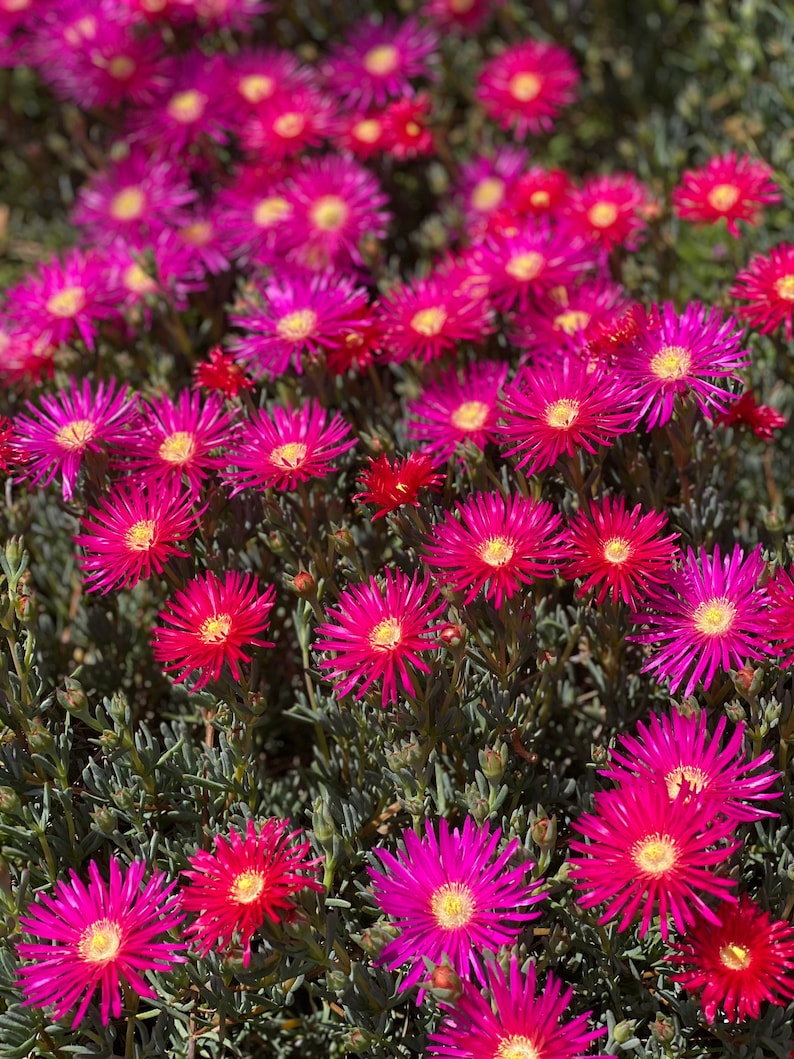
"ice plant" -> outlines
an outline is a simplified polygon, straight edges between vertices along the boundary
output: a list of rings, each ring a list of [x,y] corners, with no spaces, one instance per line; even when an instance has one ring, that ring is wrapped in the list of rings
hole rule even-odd
[[[254,385],[253,381],[247,375],[243,367],[235,362],[231,354],[225,354],[220,344],[209,351],[209,360],[198,364],[194,370],[194,386],[203,388],[221,393],[225,397],[230,399],[237,396],[242,392],[252,389]]]
[[[729,292],[732,298],[748,302],[736,309],[737,315],[764,334],[770,333],[784,325],[787,340],[792,341],[794,322],[794,245],[784,243],[772,248],[767,255],[759,254],[753,257],[746,269],[739,272]]]
[[[370,457],[369,465],[360,476],[357,483],[364,488],[352,499],[376,505],[378,509],[372,518],[378,518],[405,505],[419,506],[418,496],[421,489],[435,487],[444,481],[445,475],[435,472],[432,460],[427,454],[415,452],[402,459],[395,458],[393,465],[385,454],[377,458]]]
[[[268,920],[276,922],[293,908],[295,896],[305,889],[323,890],[315,875],[319,859],[310,857],[310,843],[306,840],[294,841],[302,836],[300,830],[290,831],[288,821],[271,817],[258,824],[249,819],[244,834],[231,826],[227,835],[215,835],[213,851],[199,850],[189,857],[190,868],[181,873],[188,881],[181,891],[182,907],[186,912],[199,914],[185,933],[194,939],[201,957],[218,950],[224,956],[234,944],[242,945],[244,966],[248,966],[251,956],[251,941],[256,931]]]
[[[493,154],[477,156],[473,160],[463,164],[457,191],[465,217],[467,231],[473,236],[481,236],[487,230],[488,218],[509,201],[510,193],[520,176],[529,166],[530,154],[525,148],[509,145],[496,149]]]
[[[410,579],[403,573],[386,569],[381,578],[371,577],[365,582],[352,585],[341,593],[338,606],[327,608],[326,616],[329,620],[317,627],[316,650],[334,652],[334,656],[324,658],[318,663],[320,669],[337,679],[333,689],[342,696],[356,690],[356,698],[361,698],[373,683],[382,679],[382,705],[386,706],[397,701],[399,689],[411,696],[416,690],[414,671],[431,672],[421,655],[436,648],[434,633],[442,626],[430,624],[445,607],[436,590],[430,590],[428,578],[415,575]]]
[[[507,365],[481,361],[472,364],[460,371],[454,369],[445,373],[426,387],[419,398],[408,405],[408,436],[421,442],[426,451],[443,460],[453,455],[458,447],[466,442],[480,449],[495,438],[498,415],[498,397],[507,377]]]
[[[507,49],[487,63],[478,75],[477,98],[488,116],[506,130],[514,130],[517,137],[524,138],[529,133],[535,134],[550,130],[560,110],[574,101],[579,75],[570,55],[566,50],[548,42],[529,40]]]
[[[19,958],[33,962],[21,967],[18,973],[25,995],[24,1006],[54,1009],[55,1018],[60,1018],[77,1005],[71,1028],[80,1024],[97,989],[100,993],[100,1010],[103,1024],[122,1015],[122,986],[141,997],[154,998],[157,992],[143,978],[144,971],[167,971],[175,964],[185,962],[182,943],[162,937],[185,918],[172,891],[176,882],[168,883],[166,877],[156,870],[142,888],[147,866],[143,861],[134,861],[124,870],[115,856],[110,857],[108,882],[103,879],[96,861],[89,862],[87,887],[72,869],[70,881],[57,880],[52,894],[39,894],[20,919],[20,926],[37,941],[17,943]]]
[[[672,800],[665,784],[636,780],[611,791],[596,793],[594,813],[586,813],[573,822],[573,828],[590,841],[570,840],[570,850],[581,855],[570,860],[575,886],[584,892],[577,900],[585,910],[605,903],[606,909],[597,921],[601,924],[618,919],[618,930],[626,930],[638,914],[641,918],[639,935],[644,937],[657,913],[662,937],[668,938],[670,918],[678,931],[685,932],[699,914],[712,923],[720,923],[717,915],[703,899],[736,900],[730,892],[737,882],[714,871],[740,844],[732,839],[736,822],[716,813],[713,802],[700,799],[685,786]]]
[[[602,500],[577,511],[563,535],[564,546],[562,572],[566,578],[584,578],[579,594],[584,595],[597,588],[595,599],[599,605],[610,595],[614,603],[620,599],[634,610],[647,595],[650,585],[661,585],[666,582],[676,549],[674,544],[679,534],[660,535],[668,523],[665,515],[658,512],[642,513],[641,505],[637,505],[629,512],[622,496],[614,500],[606,495]]]
[[[581,189],[574,189],[568,193],[562,212],[563,223],[568,232],[607,251],[621,245],[629,250],[636,250],[641,242],[646,223],[643,213],[650,197],[646,188],[631,174],[619,173],[606,176],[593,177],[585,181]]]
[[[680,565],[669,573],[667,585],[653,594],[642,612],[632,616],[632,620],[644,630],[627,638],[650,646],[650,657],[643,667],[643,672],[651,672],[668,681],[671,694],[684,684],[683,696],[688,696],[699,684],[708,688],[717,673],[740,667],[748,660],[764,658],[767,651],[768,616],[766,591],[756,586],[765,564],[759,546],[746,557],[737,544],[730,555],[722,556],[718,545],[710,557],[702,547],[697,555],[690,546]]]
[[[731,152],[726,155],[712,158],[704,167],[684,172],[680,185],[673,191],[672,201],[674,210],[681,218],[698,223],[711,224],[725,218],[730,235],[739,236],[738,220],[753,225],[759,222],[763,206],[780,202],[782,196],[772,177],[772,169],[765,162]]]
[[[120,444],[129,438],[129,427],[134,414],[134,403],[128,396],[126,386],[116,390],[115,380],[111,379],[108,384],[99,382],[94,393],[88,379],[84,379],[81,386],[72,378],[68,389],[62,389],[55,395],[46,395],[40,398],[40,408],[28,403],[28,411],[14,418],[19,445],[28,453],[27,474],[34,484],[48,485],[59,473],[62,478],[62,492],[65,500],[71,500],[85,453],[100,453],[112,444]]]
[[[259,410],[241,425],[240,436],[228,455],[228,462],[236,470],[227,470],[224,477],[232,487],[232,495],[250,486],[256,488],[296,489],[298,483],[324,477],[334,469],[333,460],[356,445],[356,439],[349,439],[350,426],[338,412],[328,422],[328,412],[311,399],[299,409],[275,407],[270,414],[265,410]]]
[[[489,824],[479,826],[467,816],[462,829],[451,830],[446,819],[439,820],[438,831],[429,819],[421,837],[411,830],[403,832],[403,848],[396,855],[380,847],[374,850],[384,870],[369,869],[376,901],[382,911],[391,917],[399,931],[398,937],[387,944],[377,959],[391,970],[405,964],[410,965],[400,987],[403,991],[420,983],[427,973],[425,959],[440,965],[445,956],[456,973],[464,978],[472,974],[484,983],[483,952],[494,952],[514,942],[526,922],[540,914],[531,907],[543,898],[528,875],[534,863],[527,859],[515,867],[508,867],[520,844],[514,838],[498,853],[501,830],[491,832]]]
[[[737,399],[732,402],[726,412],[717,417],[715,422],[722,426],[746,427],[752,430],[756,437],[768,443],[774,440],[774,430],[784,428],[788,422],[787,418],[781,413],[769,406],[758,404],[752,390],[747,390]]]
[[[553,577],[559,554],[560,517],[548,501],[535,501],[516,494],[507,496],[497,493],[476,493],[455,505],[455,513],[446,512],[444,522],[435,527],[425,547],[425,561],[439,580],[464,594],[463,604],[470,604],[480,591],[499,608],[504,599],[509,599],[524,585],[536,579]]]
[[[682,984],[688,992],[701,991],[700,1004],[708,1022],[714,1022],[720,1007],[730,1022],[742,1022],[749,1018],[758,1018],[765,1001],[782,1007],[794,998],[794,928],[786,921],[772,921],[770,915],[747,896],[743,894],[736,905],[720,907],[718,924],[700,918],[689,928],[685,940],[674,945],[675,953],[668,958],[681,970],[669,976]]]
[[[568,1021],[561,1021],[573,996],[573,988],[567,987],[551,973],[547,975],[544,987],[539,991],[535,964],[530,962],[526,973],[522,973],[520,960],[513,954],[506,972],[495,962],[488,963],[487,976],[490,1000],[469,984],[454,1007],[448,1007],[438,1029],[429,1035],[429,1055],[444,1059],[584,1059],[591,1043],[606,1033],[606,1028],[590,1032],[586,1025],[591,1012],[576,1015]]]
[[[794,570],[779,568],[767,587],[770,605],[770,609],[766,617],[769,637],[773,644],[772,649],[773,653],[781,658],[780,665],[784,670],[794,664]]]
[[[624,288],[606,279],[600,278],[594,280],[586,279],[575,286],[555,288],[540,297],[524,312],[517,314],[514,323],[513,341],[518,346],[531,352],[535,361],[546,361],[556,366],[562,353],[582,355],[587,347],[588,333],[596,326],[607,326],[623,316],[630,306]]]
[[[154,628],[153,646],[154,656],[167,672],[176,671],[175,682],[184,682],[193,671],[199,670],[193,689],[197,690],[218,679],[225,664],[229,666],[233,679],[240,680],[240,662],[250,662],[250,656],[243,650],[244,646],[270,647],[274,645],[259,636],[268,627],[268,617],[275,600],[275,590],[271,585],[261,593],[254,575],[230,571],[222,578],[210,571],[188,582],[184,589],[177,592],[158,616],[161,624]]]

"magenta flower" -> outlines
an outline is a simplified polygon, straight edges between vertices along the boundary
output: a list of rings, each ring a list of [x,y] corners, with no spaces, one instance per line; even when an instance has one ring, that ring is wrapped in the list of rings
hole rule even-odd
[[[185,962],[183,944],[170,938],[158,941],[184,919],[177,896],[170,894],[176,884],[157,871],[141,890],[146,864],[135,860],[124,872],[115,856],[110,859],[108,883],[104,881],[94,860],[88,866],[89,882],[87,888],[72,870],[70,882],[56,881],[53,894],[39,894],[19,923],[36,941],[17,944],[20,959],[34,961],[18,971],[25,995],[24,1006],[54,1007],[57,1019],[78,1004],[71,1028],[79,1026],[98,987],[100,991],[100,1006],[103,1025],[122,1014],[122,982],[140,997],[154,998],[157,992],[144,980],[143,971],[167,971],[175,964]]]
[[[340,695],[346,695],[357,687],[356,698],[361,698],[373,683],[382,678],[382,706],[398,701],[398,687],[409,696],[416,691],[412,670],[429,673],[430,669],[419,655],[435,649],[437,645],[433,635],[442,625],[429,625],[445,607],[436,589],[429,592],[429,578],[419,579],[416,574],[410,579],[400,571],[385,570],[382,581],[373,576],[365,583],[352,585],[341,593],[338,608],[327,608],[326,615],[331,620],[317,627],[318,641],[315,646],[318,651],[334,651],[336,656],[319,661],[319,668],[338,679],[333,689]]]
[[[392,970],[403,964],[411,965],[399,988],[404,991],[422,982],[427,974],[425,958],[438,966],[446,956],[455,973],[466,978],[471,972],[484,984],[483,952],[497,952],[502,946],[514,944],[526,921],[536,918],[540,913],[527,910],[544,896],[536,892],[540,882],[525,878],[535,865],[528,858],[514,868],[507,867],[520,845],[513,838],[497,856],[502,831],[491,832],[487,823],[480,827],[468,816],[461,831],[457,828],[451,831],[446,818],[439,822],[438,838],[432,823],[427,819],[423,838],[408,829],[403,834],[404,849],[396,855],[378,847],[374,850],[385,870],[369,869],[376,901],[383,912],[392,917],[400,933],[377,957]]]
[[[758,254],[754,256],[747,267],[738,273],[729,292],[731,297],[749,302],[737,308],[737,315],[764,334],[770,333],[784,325],[786,338],[790,343],[794,334],[794,245],[786,243],[771,248],[768,255]]]
[[[516,317],[512,341],[518,346],[532,353],[533,360],[557,364],[561,354],[584,354],[587,348],[589,333],[593,327],[618,321],[630,306],[624,288],[610,281],[602,278],[582,281],[578,286],[556,289],[537,299],[535,304]]]
[[[268,266],[282,260],[286,252],[289,225],[294,209],[284,196],[284,185],[280,166],[271,171],[266,167],[242,167],[233,184],[221,191],[218,197],[218,207],[223,219],[224,246],[231,256],[246,263]]]
[[[560,110],[574,101],[579,74],[569,52],[559,46],[541,41],[528,40],[507,49],[487,63],[478,76],[477,97],[486,114],[506,130],[514,130],[516,135],[523,140],[529,132],[535,134],[550,130]]]
[[[223,84],[223,59],[217,55],[206,56],[196,49],[169,60],[167,85],[149,105],[134,112],[131,122],[131,137],[168,153],[182,153],[202,139],[224,144],[228,138],[228,131],[234,123],[230,98],[221,91]]]
[[[114,379],[107,384],[99,381],[95,395],[87,378],[80,387],[73,378],[68,389],[60,390],[57,395],[45,395],[40,400],[40,409],[28,403],[28,414],[19,414],[15,420],[19,444],[29,455],[27,475],[34,484],[48,485],[59,473],[62,478],[63,498],[68,501],[72,497],[85,454],[103,452],[107,446],[125,443],[129,438],[129,429],[134,413],[134,405],[124,386],[116,392]]]
[[[610,175],[593,177],[585,181],[582,189],[573,189],[568,193],[562,213],[563,224],[569,236],[579,237],[607,252],[618,246],[634,251],[642,242],[646,223],[644,212],[651,201],[650,192],[635,177],[627,173],[618,173]]]
[[[567,1022],[560,1022],[574,993],[550,972],[547,976],[545,987],[538,995],[535,963],[530,962],[526,974],[522,974],[519,958],[513,955],[506,973],[497,962],[489,962],[487,972],[490,1001],[469,984],[454,1008],[449,1006],[439,1026],[429,1037],[429,1055],[445,1059],[586,1059],[585,1053],[594,1040],[606,1034],[606,1027],[594,1031],[587,1031],[587,1021],[592,1011],[577,1015]]]
[[[508,144],[498,149],[491,155],[481,155],[462,165],[457,192],[464,213],[466,230],[472,236],[482,235],[487,228],[488,218],[509,201],[511,191],[530,164],[530,153],[524,148]]]
[[[311,399],[300,409],[275,407],[270,414],[261,409],[242,425],[238,440],[228,455],[228,462],[238,469],[226,472],[225,479],[232,487],[232,496],[250,486],[257,488],[295,489],[298,483],[324,477],[336,469],[330,461],[357,445],[356,439],[346,439],[351,427],[338,412],[328,423],[328,412]]]
[[[767,630],[773,645],[771,649],[774,654],[781,657],[780,667],[785,670],[794,664],[794,610],[794,578],[792,569],[779,568],[767,586],[770,608],[767,618]]]
[[[675,213],[686,220],[704,224],[713,224],[725,217],[728,230],[735,238],[739,236],[738,220],[754,225],[760,221],[763,206],[780,202],[782,197],[778,187],[772,179],[772,168],[763,161],[731,152],[727,155],[711,158],[703,168],[685,171],[680,186],[673,190],[672,202]]]
[[[499,394],[507,378],[507,365],[488,362],[476,362],[459,372],[454,369],[445,373],[426,387],[418,399],[408,404],[407,435],[420,442],[428,452],[442,461],[451,457],[459,446],[467,442],[480,449],[495,439],[499,412],[498,403]]]
[[[731,555],[723,558],[717,545],[712,558],[702,548],[698,556],[690,547],[681,566],[670,572],[667,587],[656,592],[648,602],[648,610],[632,616],[632,621],[648,630],[626,638],[650,646],[652,655],[641,671],[655,673],[668,682],[672,694],[684,683],[683,696],[689,696],[698,684],[708,687],[718,672],[741,668],[749,659],[762,659],[767,653],[768,616],[766,591],[756,586],[764,565],[760,545],[745,559],[742,549],[736,544]]]
[[[278,93],[257,108],[245,123],[240,133],[242,148],[257,160],[273,164],[298,157],[309,148],[318,147],[339,128],[338,101],[312,85],[300,85],[287,94]]]

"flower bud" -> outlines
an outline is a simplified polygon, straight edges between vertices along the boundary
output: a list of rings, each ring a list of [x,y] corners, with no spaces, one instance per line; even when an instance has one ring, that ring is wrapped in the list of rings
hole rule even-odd
[[[0,786],[0,814],[9,815],[16,813],[19,809],[21,804],[19,796],[11,787],[5,786]]]
[[[87,707],[87,697],[84,692],[80,683],[75,679],[67,676],[64,680],[64,689],[59,689],[56,693],[57,701],[63,708],[69,712],[78,714],[84,712]]]
[[[339,552],[344,555],[351,555],[355,550],[355,543],[352,535],[346,527],[342,527],[334,532],[333,537],[336,546]]]
[[[45,753],[51,750],[54,746],[54,738],[41,718],[37,717],[32,720],[27,734],[28,744],[31,750],[40,753]]]
[[[316,596],[317,590],[317,583],[313,576],[307,571],[299,571],[291,581],[291,585],[296,594],[304,598],[310,599]]]
[[[315,800],[312,815],[312,829],[317,839],[324,848],[330,848],[333,844],[333,840],[336,833],[336,825],[325,801],[322,797]]]
[[[729,671],[737,692],[747,700],[752,700],[757,696],[761,688],[763,679],[763,668],[754,668],[749,665],[745,665],[736,671]]]
[[[660,1044],[665,1045],[671,1042],[675,1035],[675,1028],[672,1020],[666,1017],[663,1013],[657,1012],[655,1021],[650,1023],[650,1030],[655,1040]]]
[[[533,825],[530,832],[532,839],[541,849],[545,851],[554,849],[556,842],[557,832],[556,817],[540,816]]]
[[[506,770],[508,757],[508,749],[506,745],[498,741],[493,748],[488,747],[478,752],[478,760],[483,774],[493,786],[498,786]]]
[[[448,647],[454,648],[459,646],[463,643],[465,634],[461,626],[455,623],[449,623],[441,629],[439,634],[441,641]]]
[[[112,751],[118,749],[122,744],[122,738],[118,733],[110,729],[106,729],[99,735],[98,740],[99,746],[105,751]]]
[[[119,691],[114,693],[111,697],[107,705],[107,712],[112,719],[120,724],[124,724],[128,721],[130,713],[128,702],[124,693]]]
[[[357,940],[361,948],[370,956],[377,956],[391,941],[395,940],[398,932],[394,926],[386,921],[377,923],[363,931],[359,936]]]
[[[695,696],[689,696],[680,703],[673,701],[673,706],[679,715],[687,719],[700,717],[701,708]]]
[[[355,1027],[349,1031],[344,1042],[344,1049],[345,1053],[360,1054],[371,1052],[374,1039],[372,1034],[358,1027]]]
[[[594,764],[601,766],[607,764],[609,760],[609,751],[608,747],[598,744],[591,744],[591,758]]]
[[[637,1020],[623,1020],[615,1025],[613,1032],[613,1037],[616,1043],[624,1045],[635,1037],[635,1031]]]
[[[445,963],[436,966],[422,985],[437,1001],[453,1004],[459,999],[463,992],[464,987],[460,978],[453,968]]]
[[[102,805],[93,810],[90,814],[94,828],[106,835],[111,835],[117,827],[117,816],[114,810],[110,806]]]
[[[743,706],[737,700],[733,700],[725,705],[725,712],[729,720],[737,724],[746,722],[747,716]]]

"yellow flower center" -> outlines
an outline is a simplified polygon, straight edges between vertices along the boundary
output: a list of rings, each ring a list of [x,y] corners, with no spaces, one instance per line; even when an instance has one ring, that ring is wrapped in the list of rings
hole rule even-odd
[[[680,791],[685,780],[690,788],[695,792],[701,792],[709,783],[708,774],[696,767],[686,765],[675,768],[664,777],[669,797],[674,800]]]
[[[367,73],[374,76],[386,76],[394,72],[400,66],[400,54],[397,46],[386,44],[372,47],[364,56],[363,65]]]
[[[432,914],[438,926],[445,930],[458,930],[466,926],[472,919],[476,909],[473,891],[464,883],[456,882],[443,884],[432,894],[430,906]]]
[[[394,650],[400,643],[402,638],[402,626],[398,619],[392,617],[381,620],[371,631],[368,638],[371,647],[384,651]]]
[[[580,409],[580,402],[574,399],[564,398],[547,405],[545,415],[546,423],[555,429],[564,430],[570,429],[577,420]]]
[[[304,309],[295,311],[286,315],[277,323],[276,330],[278,336],[288,341],[297,342],[305,339],[312,335],[318,318],[316,313],[310,309]]]
[[[275,80],[263,74],[253,74],[244,77],[239,81],[238,88],[240,93],[246,101],[252,104],[257,104],[273,95],[275,88]]]
[[[198,635],[200,640],[207,645],[220,645],[226,641],[232,628],[232,616],[227,613],[218,613],[204,620],[199,628]]]
[[[514,75],[508,83],[508,91],[515,100],[522,103],[527,103],[536,99],[541,91],[543,83],[542,77],[534,73],[528,72],[521,72]]]
[[[746,969],[752,963],[752,953],[745,947],[734,943],[730,943],[721,947],[719,952],[720,960],[724,966],[731,970],[737,971]]]
[[[292,139],[300,136],[306,126],[306,117],[302,114],[298,112],[290,112],[279,116],[273,123],[273,129],[276,134],[284,139]]]
[[[153,520],[140,520],[129,527],[125,534],[125,542],[130,551],[148,551],[152,546],[155,540],[156,532],[156,522]]]
[[[81,958],[88,963],[99,964],[106,964],[116,959],[120,951],[123,935],[121,925],[117,922],[107,919],[101,919],[96,921],[84,930],[78,943],[78,951]]]
[[[726,212],[732,208],[740,197],[740,189],[732,184],[721,184],[716,186],[707,193],[707,201],[712,208],[719,212]]]
[[[600,202],[593,205],[587,212],[587,217],[590,223],[595,227],[601,229],[607,228],[613,224],[617,218],[619,213],[618,207],[613,202]]]
[[[208,221],[198,221],[181,229],[180,233],[185,242],[192,246],[199,247],[207,245],[211,240],[214,234],[212,224]]]
[[[483,212],[489,212],[495,209],[502,201],[505,193],[505,184],[503,180],[494,176],[482,178],[474,188],[471,195],[471,204],[476,211]]]
[[[265,883],[264,873],[254,870],[248,870],[237,876],[230,889],[230,897],[236,903],[245,905],[250,904],[257,900],[263,891]]]
[[[490,406],[484,402],[476,400],[464,401],[452,414],[450,420],[454,427],[460,430],[473,432],[482,429],[490,412]]]
[[[68,26],[64,32],[64,40],[74,48],[86,41],[95,37],[97,31],[98,25],[96,18],[89,15],[75,21],[72,25]]]
[[[582,330],[590,323],[591,315],[583,310],[573,310],[569,309],[558,315],[554,318],[553,325],[555,329],[563,331],[566,335],[573,335]]]
[[[183,431],[178,431],[171,434],[164,439],[158,450],[158,456],[166,462],[176,465],[186,464],[194,454],[196,445],[194,436],[191,432]]]
[[[352,136],[362,143],[369,144],[373,144],[377,142],[382,132],[382,124],[377,118],[366,118],[357,122],[352,129]]]
[[[270,459],[273,464],[284,469],[294,469],[300,466],[305,459],[308,451],[307,445],[301,442],[289,442],[275,448],[271,452]]]
[[[696,608],[693,615],[693,623],[696,630],[705,636],[719,636],[729,631],[733,626],[736,615],[736,606],[726,597],[715,597],[710,600],[701,602]]]
[[[603,557],[607,562],[617,565],[624,563],[628,558],[631,552],[631,547],[630,543],[626,538],[618,537],[612,537],[605,541],[603,545]]]
[[[260,228],[268,228],[288,217],[291,212],[291,205],[282,196],[270,196],[259,201],[253,211],[253,219],[256,226]]]
[[[50,297],[46,303],[46,310],[56,317],[64,319],[72,318],[83,309],[86,303],[85,289],[76,285],[65,288]]]
[[[489,566],[496,568],[502,567],[511,561],[515,552],[515,547],[510,538],[503,536],[494,536],[486,540],[478,549],[478,557]]]
[[[659,378],[665,380],[677,380],[683,378],[689,373],[691,362],[691,352],[683,346],[671,345],[662,347],[652,358],[650,364],[650,371]]]
[[[136,64],[131,57],[123,55],[119,55],[112,58],[108,64],[107,69],[111,77],[119,81],[128,81],[133,75],[137,68]]]
[[[529,202],[532,206],[538,209],[545,209],[549,207],[551,201],[549,193],[544,190],[537,190],[531,194]]]
[[[337,231],[345,224],[349,215],[349,208],[343,199],[337,195],[330,194],[321,197],[313,205],[310,210],[310,217],[315,226],[324,231]]]
[[[201,118],[208,100],[206,96],[198,90],[194,89],[177,93],[168,101],[167,110],[170,117],[177,122],[186,124],[197,121]]]
[[[419,311],[414,315],[410,322],[410,327],[418,333],[426,337],[434,337],[440,334],[447,320],[447,313],[442,307],[430,307]]]
[[[774,284],[774,292],[782,299],[788,301],[794,301],[794,274],[787,274],[776,280]]]
[[[509,260],[505,267],[505,271],[514,278],[522,282],[527,282],[537,277],[542,271],[545,264],[545,259],[543,255],[536,252],[530,251],[515,256]]]
[[[474,6],[475,0],[448,0],[448,4],[450,11],[456,14],[465,14],[471,11]]]
[[[117,220],[124,221],[135,220],[143,214],[146,204],[146,195],[139,187],[130,186],[122,189],[112,198],[109,209],[111,216]]]
[[[124,286],[133,293],[141,294],[150,293],[157,290],[157,286],[153,279],[149,276],[139,264],[135,263],[126,268],[122,275],[122,281]]]
[[[657,877],[665,875],[676,865],[678,858],[678,852],[675,840],[669,834],[655,833],[635,844],[631,852],[632,859],[637,869],[647,875]]]
[[[536,1048],[531,1039],[523,1035],[511,1035],[501,1039],[492,1059],[541,1059],[541,1052]]]
[[[72,421],[59,429],[55,436],[55,440],[61,447],[71,451],[78,451],[84,448],[96,434],[97,427],[94,421],[84,419]]]

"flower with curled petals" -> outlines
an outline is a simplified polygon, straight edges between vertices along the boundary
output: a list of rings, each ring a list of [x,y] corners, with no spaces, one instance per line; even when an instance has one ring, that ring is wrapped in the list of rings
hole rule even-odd
[[[374,504],[379,507],[372,519],[381,517],[407,504],[419,507],[418,495],[421,489],[437,487],[444,480],[445,475],[435,472],[431,458],[424,453],[414,452],[404,459],[396,458],[392,465],[386,453],[377,458],[370,457],[369,465],[359,477],[358,483],[364,489],[352,499]]]

